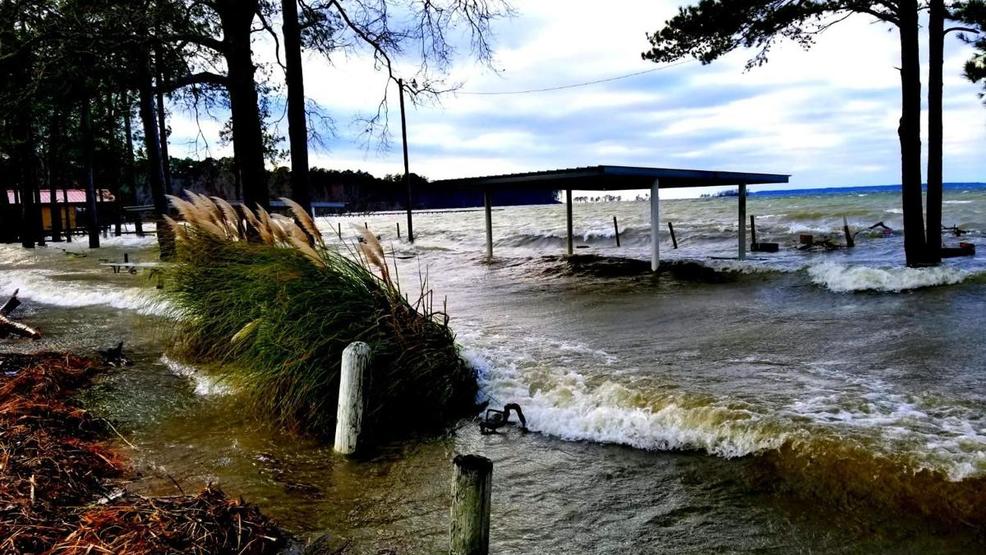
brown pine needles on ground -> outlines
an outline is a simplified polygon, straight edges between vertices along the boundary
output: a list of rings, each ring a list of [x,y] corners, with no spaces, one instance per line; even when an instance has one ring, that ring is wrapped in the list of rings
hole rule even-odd
[[[253,506],[226,498],[221,491],[209,487],[199,495],[152,499],[126,493],[105,505],[87,506],[107,497],[111,490],[123,485],[129,470],[125,462],[105,442],[109,434],[104,423],[76,404],[70,397],[103,369],[91,359],[58,353],[44,353],[33,355],[0,355],[0,553],[123,553],[143,555],[162,553],[273,554],[284,542],[282,533]]]

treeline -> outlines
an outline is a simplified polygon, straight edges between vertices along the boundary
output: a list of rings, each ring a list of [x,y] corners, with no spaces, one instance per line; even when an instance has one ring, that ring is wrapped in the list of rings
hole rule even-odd
[[[371,55],[375,67],[389,77],[376,113],[363,123],[368,135],[386,133],[388,88],[395,83],[415,101],[432,97],[449,88],[441,82],[457,51],[450,37],[465,38],[474,57],[488,64],[492,50],[488,40],[491,21],[510,13],[503,0],[135,0],[4,0],[0,5],[0,186],[18,191],[18,205],[11,205],[6,194],[0,194],[0,241],[18,241],[30,248],[48,232],[57,241],[59,222],[53,220],[49,232],[41,229],[40,190],[74,185],[88,190],[87,223],[91,247],[99,244],[95,186],[110,188],[125,203],[137,203],[138,183],[145,182],[155,213],[163,258],[173,255],[173,241],[162,217],[169,211],[166,195],[174,186],[168,154],[167,107],[177,105],[199,114],[217,111],[230,116],[222,135],[233,143],[233,159],[216,162],[233,177],[223,195],[249,206],[269,207],[273,184],[307,208],[312,198],[307,145],[319,110],[305,100],[302,52],[327,57],[364,52]],[[267,165],[280,143],[270,123],[270,98],[282,94],[286,97],[291,169],[286,186],[268,173]],[[277,54],[276,67],[259,66],[252,48],[265,40]]]
[[[394,174],[378,177],[361,170],[334,170],[318,168],[310,168],[308,173],[310,202],[323,202],[344,203],[349,211],[391,209],[400,208],[406,200],[406,183],[403,175]],[[234,160],[230,158],[196,160],[183,158],[171,160],[170,167],[172,190],[178,193],[184,190],[224,198],[239,198],[241,185],[237,181]],[[282,166],[266,173],[266,185],[271,198],[292,197],[292,169]],[[146,184],[138,181],[136,202],[143,204],[151,202],[152,192]],[[413,188],[425,184],[428,180],[411,172],[408,177]]]

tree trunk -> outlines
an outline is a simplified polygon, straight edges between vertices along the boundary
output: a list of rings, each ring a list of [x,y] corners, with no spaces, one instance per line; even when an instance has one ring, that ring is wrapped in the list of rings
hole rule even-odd
[[[941,260],[942,232],[943,166],[943,129],[942,114],[944,29],[945,9],[944,0],[929,0],[929,49],[928,134],[927,209],[927,255],[929,264],[938,264]]]
[[[282,0],[283,33],[286,64],[287,108],[291,157],[291,182],[292,198],[311,214],[311,200],[306,117],[304,83],[301,50],[301,39],[298,12],[297,0]]]
[[[900,0],[898,17],[900,22],[902,106],[898,131],[901,151],[902,204],[904,229],[904,244],[907,266],[921,266],[927,264],[927,254],[922,202],[920,117],[921,110],[920,54],[918,37],[919,31],[917,5],[916,0]]]
[[[175,255],[175,240],[173,232],[163,217],[167,214],[167,203],[161,152],[161,144],[158,128],[158,122],[155,111],[155,103],[149,59],[145,53],[138,63],[138,76],[139,110],[144,132],[144,144],[147,158],[148,176],[155,212],[157,235],[162,260],[172,260]]]
[[[20,180],[20,237],[22,246],[26,248],[34,248],[36,243],[36,236],[40,226],[37,218],[40,214],[37,209],[35,192],[38,188],[38,170],[36,156],[36,147],[34,137],[34,128],[33,111],[30,99],[24,99],[19,104],[14,117],[15,125],[18,157],[21,165]],[[31,76],[33,64],[33,55],[28,52],[23,55],[21,63],[21,75],[23,79],[22,83],[27,83]]]
[[[254,78],[255,70],[251,49],[252,23],[258,7],[258,0],[217,0],[216,5],[222,25],[224,39],[224,54],[227,65],[228,89],[231,113],[234,156],[241,185],[244,204],[252,208],[258,205],[269,209],[269,193],[265,167],[263,138],[257,91]]]
[[[94,178],[94,140],[91,119],[91,100],[88,94],[82,101],[80,111],[80,131],[83,142],[83,180],[86,190],[86,205],[87,227],[90,248],[99,248],[100,244],[97,202],[97,193]]]
[[[170,158],[168,146],[168,134],[166,122],[167,116],[164,100],[164,92],[160,86],[164,80],[163,72],[160,59],[160,51],[156,56],[157,82],[159,86],[156,92],[157,112],[160,142],[161,160],[164,178],[164,189],[167,194],[174,194],[172,179],[170,168]]]
[[[62,240],[61,210],[58,204],[57,195],[58,184],[61,180],[61,162],[58,154],[62,144],[62,114],[60,110],[55,110],[51,118],[50,127],[50,134],[48,144],[48,187],[50,192],[49,205],[51,225],[51,240],[57,242]]]
[[[132,119],[132,106],[129,93],[125,91],[123,100],[125,107],[123,114],[125,139],[126,157],[124,165],[124,177],[126,188],[124,199],[132,206],[138,205],[136,188],[134,154]],[[143,236],[139,213],[135,213],[134,221],[135,225],[135,233],[139,236]]]

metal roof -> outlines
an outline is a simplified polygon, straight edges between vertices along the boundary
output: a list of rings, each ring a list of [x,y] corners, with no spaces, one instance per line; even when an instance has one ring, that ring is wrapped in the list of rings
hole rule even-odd
[[[86,201],[86,193],[85,189],[56,189],[56,199],[57,203],[64,203],[66,194],[68,204],[84,204]],[[97,200],[100,202],[111,202],[115,200],[114,195],[107,189],[99,189],[97,192]],[[41,204],[50,204],[50,189],[42,189],[40,192],[40,200]],[[7,190],[6,192],[9,204],[15,204],[17,198],[15,190]]]
[[[788,183],[790,175],[776,174],[661,168],[600,165],[594,166],[531,172],[439,180],[429,183],[429,187],[446,188],[468,188],[493,189],[517,188],[530,189],[534,188],[557,190],[567,189],[590,190],[620,190],[649,188],[658,179],[660,188],[674,188],[776,183]]]

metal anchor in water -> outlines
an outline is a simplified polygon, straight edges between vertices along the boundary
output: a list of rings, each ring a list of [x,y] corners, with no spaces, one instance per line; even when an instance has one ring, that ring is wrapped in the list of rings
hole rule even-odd
[[[527,431],[525,418],[521,408],[517,403],[509,403],[504,406],[503,410],[491,409],[487,409],[479,421],[481,434],[496,434],[498,429],[510,423],[510,416],[511,412],[516,412],[520,425],[520,429],[525,432]]]

